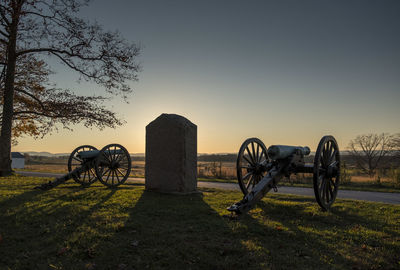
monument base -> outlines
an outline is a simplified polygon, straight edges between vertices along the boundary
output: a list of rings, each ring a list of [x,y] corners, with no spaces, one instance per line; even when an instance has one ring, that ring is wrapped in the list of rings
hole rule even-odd
[[[184,196],[189,195],[203,195],[203,192],[202,192],[198,190],[187,192],[183,192],[167,191],[154,189],[150,189],[146,188],[145,191],[148,192],[154,192],[163,194],[180,195]]]

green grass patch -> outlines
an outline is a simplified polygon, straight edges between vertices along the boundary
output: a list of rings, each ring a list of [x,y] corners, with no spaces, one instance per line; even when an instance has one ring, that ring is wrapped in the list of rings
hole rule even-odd
[[[0,179],[0,269],[400,269],[400,206],[338,199],[330,213],[321,211],[313,198],[272,194],[263,199],[249,214],[237,219],[231,218],[225,208],[242,198],[241,192],[201,189],[202,194],[179,196],[144,191],[143,185],[126,184],[116,189],[109,189],[98,183],[88,188],[82,188],[73,182],[61,185],[50,191],[33,190],[33,187],[47,180],[40,178],[14,176]]]

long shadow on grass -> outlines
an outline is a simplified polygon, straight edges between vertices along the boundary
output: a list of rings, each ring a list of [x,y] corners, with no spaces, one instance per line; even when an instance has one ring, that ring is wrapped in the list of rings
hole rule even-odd
[[[284,269],[292,269],[294,265],[301,269],[330,269],[335,268],[329,263],[332,263],[331,259],[335,258],[335,264],[341,265],[340,269],[346,264],[343,260],[340,255],[335,253],[336,249],[334,246],[336,239],[329,237],[325,239],[323,233],[319,230],[315,220],[311,215],[304,213],[302,207],[282,204],[276,201],[268,201],[268,203],[261,201],[255,211],[245,217],[243,221],[247,223],[250,228],[256,224],[264,227],[265,232],[262,238],[258,235],[253,235],[254,238],[259,240],[265,248],[272,250],[275,268]],[[328,229],[335,229],[326,224],[335,224],[328,219],[323,219],[321,222],[325,224]],[[299,200],[295,199],[296,203]]]
[[[0,221],[0,233],[3,239],[0,245],[0,254],[6,254],[6,256],[0,256],[0,268],[23,269],[47,269],[51,265],[61,266],[70,265],[72,261],[76,267],[75,261],[84,259],[89,255],[88,246],[79,246],[81,242],[88,243],[84,240],[86,230],[92,238],[96,236],[86,229],[91,226],[89,217],[95,212],[102,208],[105,203],[112,198],[116,191],[115,189],[106,189],[102,187],[93,187],[85,189],[74,186],[59,187],[45,192],[35,190],[22,193],[9,199],[1,206]],[[76,252],[81,252],[77,257]]]
[[[9,198],[6,209],[0,204],[0,233],[3,237],[0,250],[0,268],[23,269],[47,269],[50,264],[63,269],[84,269],[88,263],[96,263],[96,269],[113,269],[133,267],[137,269],[151,268],[182,269],[294,269],[328,269],[335,268],[331,263],[336,263],[338,268],[350,269],[354,266],[361,268],[369,268],[379,265],[366,253],[370,252],[376,257],[383,257],[379,250],[360,250],[364,239],[356,234],[349,234],[346,230],[357,229],[355,222],[372,231],[385,226],[384,222],[358,214],[356,205],[349,210],[340,203],[329,214],[318,211],[313,199],[284,196],[284,201],[274,200],[263,201],[249,214],[236,221],[222,216],[213,209],[222,209],[235,201],[226,196],[238,196],[238,193],[220,192],[216,191],[205,197],[199,194],[182,196],[143,192],[142,184],[124,185],[117,189],[107,189],[97,184],[87,189],[80,189],[76,185],[59,187],[45,193],[28,192]],[[359,262],[345,256],[354,252],[366,252],[364,261]],[[392,238],[395,232],[390,227],[385,232]],[[376,238],[366,238],[368,244]],[[384,268],[390,266],[390,262],[382,264]],[[389,246],[383,246],[384,250],[393,249]]]
[[[280,269],[291,269],[295,264],[298,268],[317,269],[354,269],[391,268],[397,263],[396,254],[396,245],[384,243],[379,239],[382,228],[386,227],[384,222],[378,219],[368,218],[361,214],[357,213],[355,208],[348,209],[334,208],[329,213],[320,211],[314,204],[310,204],[308,198],[293,198],[284,198],[284,201],[275,200],[261,201],[255,211],[243,218],[242,222],[250,228],[259,225],[264,227],[266,237],[254,233],[253,238],[263,243],[264,248],[272,250],[273,265]],[[384,230],[392,237],[396,237],[396,233],[390,230]],[[362,229],[357,226],[362,226],[364,231],[369,233],[357,232]],[[369,244],[376,245],[371,247]]]
[[[25,204],[28,202],[33,202],[39,199],[44,198],[58,200],[59,198],[55,196],[50,195],[58,194],[62,191],[67,191],[71,193],[76,193],[81,191],[85,189],[84,187],[76,185],[59,186],[51,190],[47,191],[39,190],[33,188],[38,185],[26,184],[19,184],[21,183],[15,184],[11,183],[7,185],[1,185],[0,192],[4,190],[7,194],[12,193],[13,190],[19,191],[24,190],[15,195],[10,195],[9,198],[0,201],[0,207],[9,208],[14,208]]]
[[[45,191],[34,188],[44,183],[54,180],[54,178],[43,178],[33,177],[18,176],[4,179],[0,179],[0,195],[2,194],[7,195],[7,199],[0,199],[0,206],[14,207],[19,205],[30,201],[34,201],[36,197],[40,197],[52,191]],[[83,189],[81,186],[75,184],[71,179],[70,181],[60,185],[51,190],[64,190],[64,189],[76,191]]]
[[[31,178],[20,177],[16,178],[11,177],[5,180],[0,181],[0,194],[4,194],[4,198],[0,198],[0,208],[7,209],[12,209],[24,204],[27,202],[34,201],[44,193],[43,191],[34,189],[35,186],[39,185],[39,183],[43,183],[43,181],[32,181]],[[4,211],[0,211],[0,215],[4,214]],[[44,182],[46,182],[46,178]]]
[[[166,269],[265,269],[262,264],[267,265],[270,259],[268,254],[257,255],[257,262],[253,262],[256,256],[243,245],[244,236],[233,232],[228,219],[221,216],[204,201],[202,194],[181,195],[162,194],[144,191],[133,208],[129,210],[129,217],[121,231],[114,235],[107,247],[102,247],[101,254],[96,260],[96,265],[102,265],[107,264],[110,268],[122,263],[127,266],[137,269],[157,269],[161,268]]]

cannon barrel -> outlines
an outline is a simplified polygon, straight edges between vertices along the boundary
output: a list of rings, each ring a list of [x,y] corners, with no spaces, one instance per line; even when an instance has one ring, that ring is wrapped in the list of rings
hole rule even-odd
[[[298,154],[304,156],[309,155],[310,153],[310,148],[306,146],[305,147],[297,146],[277,145],[273,145],[268,148],[267,152],[270,159],[275,160],[285,159],[294,154]]]
[[[98,150],[92,150],[88,151],[80,151],[77,155],[79,158],[84,159],[93,159],[98,157],[100,153],[100,151]],[[114,149],[112,150],[108,149],[106,153],[109,155],[121,155],[125,153],[120,149],[116,150]]]
[[[91,159],[95,158],[99,155],[100,151],[98,150],[91,150],[87,151],[81,151],[77,154],[77,158],[78,157],[83,160],[84,159]]]

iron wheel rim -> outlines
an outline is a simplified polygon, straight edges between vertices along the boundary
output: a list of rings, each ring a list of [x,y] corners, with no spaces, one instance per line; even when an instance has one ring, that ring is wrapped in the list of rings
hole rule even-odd
[[[314,161],[313,183],[314,193],[317,201],[320,206],[324,211],[329,210],[331,206],[334,202],[336,198],[339,186],[340,180],[340,153],[338,145],[334,137],[332,136],[324,136],[321,140],[316,151]]]
[[[84,145],[77,147],[70,155],[68,161],[68,172],[72,171],[83,164],[83,160],[79,157],[77,156],[80,152],[85,151],[90,151],[97,150],[97,148],[93,146],[89,145]],[[97,178],[96,173],[94,168],[90,168],[89,170],[78,176],[77,175],[73,175],[72,177],[75,182],[80,184],[83,186],[88,186],[97,181]]]
[[[268,162],[267,149],[262,141],[257,138],[249,138],[242,144],[238,153],[236,166],[237,170],[237,176],[239,185],[241,190],[244,195],[247,195],[254,187],[265,175],[267,172],[265,166]]]
[[[132,165],[131,162],[131,158],[126,148],[119,144],[110,144],[102,148],[96,161],[95,169],[97,177],[101,183],[109,187],[114,187],[118,186],[122,184],[126,181],[130,174]]]

